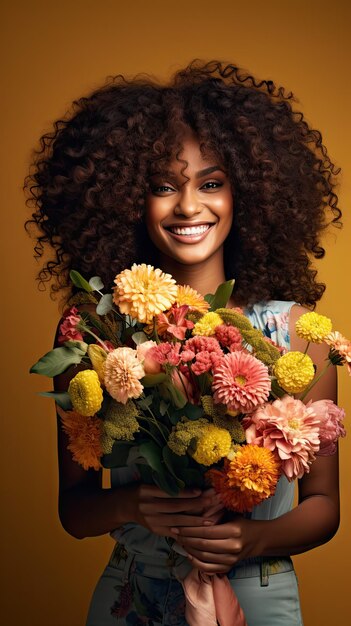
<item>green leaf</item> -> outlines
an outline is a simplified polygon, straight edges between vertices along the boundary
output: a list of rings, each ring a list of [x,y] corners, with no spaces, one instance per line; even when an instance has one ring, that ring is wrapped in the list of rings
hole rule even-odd
[[[152,404],[153,400],[152,396],[147,396],[146,398],[142,398],[136,401],[136,404],[142,409],[147,410],[150,405]]]
[[[233,279],[223,283],[218,287],[210,304],[210,310],[213,311],[220,308],[225,308],[232,293],[234,286],[235,281]]]
[[[109,469],[120,467],[126,467],[129,453],[132,447],[135,446],[135,442],[115,441],[113,445],[112,452],[103,456],[101,459],[102,466]]]
[[[161,372],[157,374],[152,374],[146,375],[140,380],[141,384],[146,388],[153,387],[160,383],[164,382],[167,377],[167,375],[163,372]]]
[[[112,301],[112,294],[104,294],[101,298],[96,308],[96,311],[98,315],[106,315],[110,310],[111,312],[113,302]]]
[[[160,400],[159,411],[161,416],[164,416],[166,413],[168,409],[168,403],[167,403],[162,399]]]
[[[210,293],[204,296],[205,301],[209,303],[210,305],[211,306],[214,299],[214,294],[210,294]]]
[[[89,284],[91,288],[95,291],[98,291],[104,288],[104,285],[100,277],[98,276],[94,276],[89,280]]]
[[[132,339],[133,341],[137,346],[148,341],[148,338],[146,334],[142,331],[137,331],[139,332],[135,332],[132,336]]]
[[[59,406],[64,410],[68,410],[72,409],[72,406],[70,398],[68,393],[66,392],[57,392],[51,391],[49,392],[39,392],[39,395],[44,397],[48,397],[54,399]]]
[[[51,377],[53,377],[65,371],[69,367],[74,364],[79,364],[82,359],[82,354],[78,354],[77,351],[64,347],[56,348],[48,352],[31,367],[30,372]]]
[[[204,416],[204,410],[202,406],[194,405],[190,403],[188,403],[184,406],[183,410],[183,414],[191,420],[196,420]]]
[[[161,490],[166,492],[171,496],[177,496],[180,489],[184,488],[184,482],[180,480],[175,479],[173,476],[166,473],[158,473],[153,470],[152,476],[155,483]]]
[[[69,275],[72,282],[77,288],[82,289],[87,292],[92,292],[93,290],[89,283],[86,280],[79,272],[75,270],[71,270]]]
[[[204,488],[205,484],[205,480],[202,472],[199,470],[191,468],[186,468],[182,473],[182,477],[186,488]]]
[[[84,356],[86,353],[88,348],[88,344],[86,342],[74,340],[75,341],[71,340],[64,342],[64,346],[71,350],[78,355]]]

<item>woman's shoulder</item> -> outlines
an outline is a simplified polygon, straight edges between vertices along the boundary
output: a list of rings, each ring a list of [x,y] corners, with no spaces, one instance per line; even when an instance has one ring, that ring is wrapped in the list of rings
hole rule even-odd
[[[289,325],[290,313],[293,306],[299,304],[294,301],[272,300],[257,303],[250,307],[247,307],[244,311],[245,315],[249,318],[254,327],[260,329],[264,335],[279,345],[287,349],[290,349],[290,340]]]

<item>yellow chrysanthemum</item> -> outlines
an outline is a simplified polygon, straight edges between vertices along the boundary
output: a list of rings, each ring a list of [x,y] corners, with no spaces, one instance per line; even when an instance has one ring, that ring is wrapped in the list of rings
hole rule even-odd
[[[230,433],[224,429],[211,424],[203,427],[201,434],[197,442],[196,449],[192,456],[193,456],[194,460],[201,464],[208,466],[217,462],[228,454],[232,444]]]
[[[114,280],[116,286],[114,290],[113,300],[123,314],[127,314],[142,323],[150,324],[153,319],[156,315],[169,309],[176,300],[178,291],[176,282],[170,274],[166,274],[150,265],[142,264],[133,264],[131,270],[127,269],[118,274]]]
[[[223,324],[223,320],[217,313],[213,312],[208,312],[196,323],[193,329],[192,334],[202,336],[211,336],[215,334],[215,330],[217,326]]]
[[[233,417],[229,415],[223,416],[217,416],[213,417],[213,421],[214,425],[227,430],[230,434],[233,441],[239,444],[244,443],[246,439],[245,434],[245,430],[240,422],[237,417]]]
[[[204,427],[208,425],[209,421],[203,417],[193,421],[183,418],[183,420],[177,423],[176,427],[169,436],[168,443],[169,448],[179,456],[184,456],[195,438],[199,437]]]
[[[204,314],[207,312],[210,305],[206,301],[202,295],[188,285],[178,285],[177,292],[176,302],[178,306],[187,305],[190,307],[190,311],[196,311]]]
[[[214,488],[221,496],[224,506],[229,509],[239,512],[251,511],[253,507],[274,494],[280,473],[279,464],[269,449],[250,444],[240,448],[238,452],[233,454],[231,460],[226,459],[222,470],[210,469],[206,474]]]
[[[313,379],[315,374],[315,372],[312,360],[309,356],[298,351],[291,351],[280,357],[276,362],[274,368],[274,373],[280,386],[289,393],[301,393]]]
[[[91,344],[88,348],[88,355],[92,364],[94,370],[97,372],[100,383],[104,385],[104,369],[107,353],[102,347],[96,344]]]
[[[318,343],[322,343],[327,336],[332,332],[332,322],[328,317],[312,312],[307,312],[298,319],[295,326],[297,335],[308,342]]]
[[[75,410],[82,415],[87,416],[93,416],[101,407],[103,399],[103,393],[100,384],[98,375],[95,370],[84,370],[79,372],[70,382],[68,392],[71,402]]]
[[[103,453],[100,440],[101,436],[101,426],[102,420],[94,416],[85,416],[75,411],[65,411],[57,405],[57,411],[61,419],[63,431],[68,435],[69,443],[67,447],[72,453],[72,458],[86,470],[93,467],[96,471],[101,467],[100,458]]]

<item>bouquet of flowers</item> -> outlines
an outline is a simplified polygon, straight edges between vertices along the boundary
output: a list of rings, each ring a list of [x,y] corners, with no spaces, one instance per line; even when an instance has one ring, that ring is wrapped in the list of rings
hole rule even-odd
[[[303,400],[325,370],[316,377],[314,365],[308,353],[309,342],[326,342],[330,347],[325,369],[331,364],[346,364],[351,375],[351,342],[334,330],[328,317],[311,312],[301,315],[296,326],[297,335],[306,340],[306,352],[285,352],[255,328],[239,308],[226,308],[235,281],[228,281],[219,286],[215,294],[203,297],[189,286],[178,285],[172,276],[145,264],[135,265],[116,276],[113,293],[103,293],[104,286],[98,276],[87,281],[76,271],[71,272],[71,279],[80,292],[85,292],[94,309],[80,311],[73,305],[67,312],[60,326],[58,340],[61,345],[47,353],[31,368],[31,372],[53,377],[74,365],[78,373],[71,379],[67,392],[46,392],[41,394],[55,399],[73,458],[85,468],[114,468],[136,464],[142,481],[154,483],[171,495],[176,495],[182,488],[212,486],[220,494],[225,508],[244,513],[274,494],[279,477],[284,474],[290,482],[308,472],[315,456],[333,454],[338,437],[346,435],[343,423],[344,411],[330,400],[309,401],[306,405]]]

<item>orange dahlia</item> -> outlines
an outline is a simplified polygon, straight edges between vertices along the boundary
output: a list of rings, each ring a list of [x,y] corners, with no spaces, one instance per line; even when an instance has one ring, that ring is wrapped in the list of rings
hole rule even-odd
[[[223,469],[209,469],[206,474],[215,490],[220,494],[225,507],[236,512],[242,512],[251,511],[254,506],[273,495],[280,475],[280,466],[273,453],[269,449],[254,445],[245,445],[236,452],[231,460],[225,459]]]
[[[177,306],[188,305],[190,311],[197,311],[204,314],[208,311],[210,305],[206,301],[202,295],[188,285],[178,285],[177,289],[177,293],[176,302]]]
[[[101,433],[101,420],[95,416],[84,416],[75,411],[65,411],[57,405],[57,411],[61,419],[63,430],[68,435],[69,443],[67,447],[72,453],[73,459],[78,463],[86,470],[90,468],[97,470],[101,468],[100,458],[103,454],[100,441]]]

